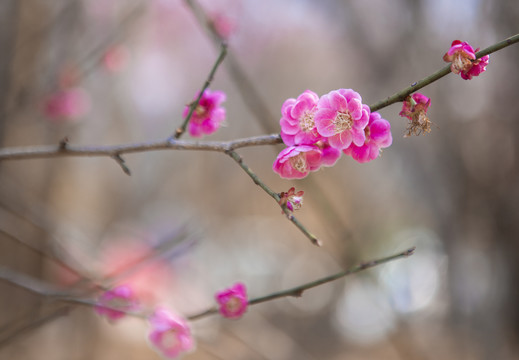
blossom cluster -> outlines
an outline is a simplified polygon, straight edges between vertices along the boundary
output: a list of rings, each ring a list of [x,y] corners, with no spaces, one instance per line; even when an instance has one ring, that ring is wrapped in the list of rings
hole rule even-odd
[[[190,327],[186,319],[164,307],[159,307],[147,318],[151,327],[148,338],[153,348],[166,358],[172,359],[189,352],[194,349],[195,343]],[[136,295],[131,286],[127,285],[120,285],[102,293],[97,300],[94,309],[96,313],[107,318],[110,322],[114,322],[122,318],[128,314],[141,310]],[[219,313],[226,318],[237,319],[241,317],[247,309],[249,303],[245,284],[238,282],[232,286],[216,293],[215,298],[219,306]]]
[[[350,156],[360,163],[364,163],[373,160],[379,156],[381,149],[391,145],[392,139],[389,122],[381,117],[377,112],[371,113],[370,108],[362,102],[361,96],[352,89],[338,89],[320,97],[311,90],[306,90],[295,99],[291,98],[286,100],[282,106],[280,123],[281,127],[281,138],[287,147],[279,153],[273,165],[273,170],[284,178],[304,178],[312,171],[316,171],[322,166],[333,166],[343,153]]]

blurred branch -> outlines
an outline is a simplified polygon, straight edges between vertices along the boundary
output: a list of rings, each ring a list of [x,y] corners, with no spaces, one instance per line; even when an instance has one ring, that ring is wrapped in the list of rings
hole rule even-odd
[[[418,90],[438,80],[451,72],[450,64],[421,80],[385,99],[370,105],[371,112],[377,111],[394,103],[404,101],[406,97]],[[519,33],[506,39],[488,47],[476,53],[476,59],[477,59],[502,49],[515,43],[519,42]]]
[[[215,73],[219,66],[221,64],[227,53],[227,45],[223,43],[221,45],[220,53],[209,74],[203,86],[198,95],[197,99],[190,104],[189,111],[187,116],[181,126],[176,130],[175,134],[170,137],[169,140],[173,139],[179,139],[186,130],[188,124],[206,89],[208,88],[212,81]]]
[[[347,270],[342,271],[332,275],[324,277],[314,281],[300,285],[296,287],[273,293],[265,296],[254,298],[249,300],[249,305],[254,305],[260,303],[269,301],[284,297],[301,297],[304,291],[336,280],[346,276],[351,275],[376,266],[395,260],[408,257],[414,254],[416,248],[413,247],[397,254],[362,263]],[[215,306],[200,313],[188,317],[189,320],[197,320],[206,316],[218,313],[218,309]]]

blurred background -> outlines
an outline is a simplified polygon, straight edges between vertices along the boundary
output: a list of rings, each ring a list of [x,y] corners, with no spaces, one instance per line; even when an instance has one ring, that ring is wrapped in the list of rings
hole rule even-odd
[[[432,99],[429,115],[434,125],[430,135],[404,138],[406,120],[398,116],[402,104],[394,104],[379,111],[392,124],[393,143],[378,160],[362,165],[347,157],[303,180],[283,180],[270,169],[282,145],[239,149],[245,161],[274,191],[305,190],[305,203],[296,216],[325,243],[317,249],[281,214],[278,206],[228,157],[220,153],[167,151],[126,155],[125,160],[133,175],[127,176],[111,158],[62,158],[0,162],[0,267],[93,298],[96,294],[84,279],[132,284],[148,307],[161,303],[187,316],[212,306],[214,293],[238,281],[244,281],[252,298],[320,278],[363,261],[390,255],[416,245],[416,255],[307,291],[302,298],[287,298],[252,306],[241,320],[233,321],[215,316],[192,322],[198,349],[184,359],[517,359],[519,355],[519,163],[519,84],[519,46],[512,46],[491,55],[487,72],[469,82],[451,74],[420,91]],[[104,145],[166,139],[181,123],[183,110],[203,84],[218,54],[217,46],[189,5],[195,5],[199,18],[202,10],[229,43],[229,55],[218,71],[210,89],[226,91],[227,124],[207,140],[228,140],[279,132],[280,107],[285,100],[311,88],[320,95],[339,88],[353,88],[371,105],[446,65],[441,58],[455,38],[483,48],[519,32],[519,4],[513,1],[459,0],[332,1],[328,0],[206,0],[192,3],[180,0],[5,0],[0,3],[0,142],[2,147],[57,144],[66,136],[71,144]],[[126,318],[112,326],[88,307],[74,306],[40,296],[0,281],[0,359],[89,359],[159,359],[146,342],[148,325],[142,319]]]

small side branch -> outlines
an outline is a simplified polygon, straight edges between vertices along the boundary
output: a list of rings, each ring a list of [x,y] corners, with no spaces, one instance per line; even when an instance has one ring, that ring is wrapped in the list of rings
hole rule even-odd
[[[188,124],[191,118],[203,95],[204,91],[208,88],[212,81],[215,73],[218,68],[223,61],[227,53],[227,45],[222,42],[220,53],[209,74],[203,86],[198,95],[197,99],[191,103],[188,114],[182,124],[169,139],[179,139],[186,130]]]
[[[253,305],[281,298],[286,297],[301,297],[306,290],[316,287],[362,271],[392,261],[399,259],[406,258],[414,254],[416,247],[412,247],[402,252],[382,258],[366,262],[361,263],[347,270],[342,271],[332,275],[321,278],[317,280],[300,285],[296,287],[273,293],[263,296],[255,298],[249,300],[249,305]],[[196,320],[214,314],[218,313],[218,310],[215,306],[200,313],[188,317],[189,320]]]
[[[259,186],[279,204],[280,199],[279,195],[273,191],[251,170],[249,166],[244,163],[243,160],[239,154],[233,150],[229,150],[225,153],[230,156],[249,176],[253,180],[255,184]],[[290,221],[316,246],[321,246],[321,242],[316,236],[309,232],[295,216],[285,207],[281,206],[282,210]]]

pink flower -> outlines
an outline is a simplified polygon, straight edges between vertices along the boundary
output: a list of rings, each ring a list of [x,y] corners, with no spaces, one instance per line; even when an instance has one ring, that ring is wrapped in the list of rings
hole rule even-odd
[[[81,87],[72,87],[57,92],[46,99],[44,106],[44,112],[47,117],[56,122],[63,122],[76,120],[88,112],[90,108],[90,99],[87,93]]]
[[[295,146],[291,146],[286,148],[279,153],[273,165],[273,170],[283,178],[291,179],[295,178],[298,179],[306,177],[310,171],[318,170],[321,165],[322,152],[317,146],[311,145],[297,145]]]
[[[431,100],[426,96],[420,93],[415,93],[410,96],[409,95],[403,103],[402,111],[398,114],[403,117],[406,117],[410,120],[405,137],[412,135],[419,135],[431,132],[430,121],[426,114],[431,102]]]
[[[191,334],[191,331],[185,319],[177,315],[175,315],[165,308],[158,308],[149,318],[151,329],[148,337],[153,346],[163,355],[168,358],[174,358],[183,353],[193,350],[194,346],[194,341]]]
[[[133,291],[132,288],[126,285],[121,285],[103,293],[97,300],[97,304],[94,309],[99,315],[107,317],[110,321],[115,321],[125,316],[125,312],[137,310],[138,304]],[[113,308],[122,310],[123,311],[114,310]]]
[[[381,152],[381,148],[385,148],[391,145],[392,141],[391,128],[390,124],[387,120],[383,119],[379,113],[375,112],[370,114],[369,122],[365,129],[366,140],[362,146],[359,146],[352,144],[347,148],[343,150],[344,153],[351,156],[360,163],[368,162],[377,158]]]
[[[199,137],[205,134],[209,135],[215,132],[220,127],[221,123],[225,120],[226,112],[225,108],[224,108],[219,105],[226,100],[226,94],[221,91],[212,91],[206,88],[197,106],[194,111],[190,120],[188,129],[191,136],[195,137]],[[183,112],[183,118],[187,117],[190,109],[190,105],[187,105]],[[198,96],[198,94],[196,94],[195,101]]]
[[[286,100],[282,106],[282,116],[280,120],[281,130],[281,136],[284,143],[288,146],[307,144],[313,144],[321,138],[316,129],[314,120],[314,116],[317,109],[316,106],[319,100],[318,95],[310,90],[306,90],[296,99],[291,98]]]
[[[442,59],[446,62],[451,62],[451,71],[456,74],[460,74],[463,79],[468,80],[475,76],[477,76],[486,70],[489,60],[489,55],[486,55],[481,58],[476,60],[476,56],[475,54],[479,49],[474,50],[467,42],[462,42],[459,40],[454,40],[451,45],[450,49],[445,54]]]
[[[321,162],[321,166],[331,167],[335,164],[342,154],[342,153],[339,149],[332,147],[329,143],[326,138],[322,138],[324,139],[319,140],[315,145],[321,149],[322,153]]]
[[[367,105],[363,105],[361,97],[359,94],[351,89],[340,89],[332,91],[321,97],[317,105],[317,111],[314,116],[314,120],[319,134],[327,138],[331,146],[338,149],[343,149],[348,147],[352,142],[360,147],[364,143],[365,139],[364,129],[369,120],[370,109]]]
[[[240,318],[247,309],[248,305],[248,300],[246,292],[246,288],[244,284],[240,282],[235,284],[231,287],[215,294],[215,298],[219,305],[219,311],[224,317],[234,319]]]
[[[489,61],[489,55],[486,55],[476,60],[472,63],[472,67],[467,71],[465,73],[465,71],[460,74],[463,79],[468,80],[472,79],[473,76],[479,76],[482,72],[486,71],[486,66],[488,65]],[[476,49],[476,53],[478,50],[480,49]]]
[[[280,199],[279,203],[281,206],[285,206],[291,211],[299,210],[302,207],[304,191],[295,192],[295,187],[291,187],[288,191],[289,192],[282,192],[278,195],[280,195]]]

